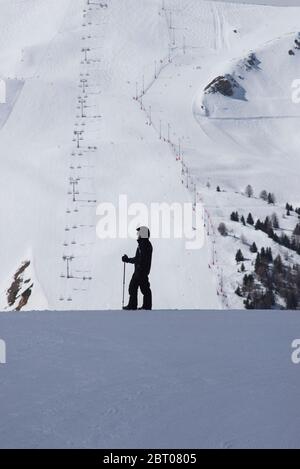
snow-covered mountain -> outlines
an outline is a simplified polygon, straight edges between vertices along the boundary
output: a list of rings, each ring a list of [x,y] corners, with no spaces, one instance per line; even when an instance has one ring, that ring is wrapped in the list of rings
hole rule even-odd
[[[298,254],[247,223],[243,225],[230,220],[231,211],[237,211],[246,218],[251,211],[255,219],[277,214],[280,233],[292,234],[299,216],[293,209],[299,205],[299,130],[300,105],[293,101],[293,83],[300,78],[299,22],[300,4],[294,0],[216,2],[207,0],[66,0],[0,0],[0,77],[6,82],[6,104],[0,104],[0,156],[1,232],[0,308],[9,308],[8,293],[22,265],[29,265],[22,281],[30,280],[31,292],[25,307],[33,309],[58,308],[115,309],[120,307],[122,291],[122,254],[135,252],[134,241],[121,239],[101,240],[96,237],[96,207],[101,201],[117,204],[120,193],[128,195],[129,202],[174,202],[185,203],[196,199],[204,204],[206,232],[205,246],[199,251],[186,251],[185,240],[153,240],[154,255],[151,279],[154,295],[154,308],[203,308],[242,307],[244,299],[234,293],[243,280],[244,273],[234,258],[238,248],[245,253],[244,269],[251,275],[257,253],[250,253],[249,247],[254,241],[258,248],[272,247],[274,257],[281,254],[287,266],[300,262]],[[276,197],[276,205],[258,198],[263,189]],[[222,236],[218,231],[219,223],[225,223],[229,236]],[[254,196],[245,197],[246,185],[253,186]],[[294,206],[287,217],[286,201]],[[24,293],[24,284],[16,293],[16,298]],[[284,306],[282,297],[275,300]]]

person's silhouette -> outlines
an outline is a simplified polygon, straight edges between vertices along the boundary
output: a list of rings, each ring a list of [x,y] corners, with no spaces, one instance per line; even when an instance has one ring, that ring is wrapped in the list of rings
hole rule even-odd
[[[152,308],[152,294],[148,277],[151,269],[152,255],[153,248],[149,239],[150,237],[150,232],[149,228],[143,226],[137,229],[138,234],[137,243],[138,241],[138,246],[135,257],[129,258],[126,254],[122,258],[122,262],[134,264],[135,268],[129,287],[129,304],[122,309],[127,310],[136,310],[138,306],[138,289],[139,287],[143,295],[143,306],[138,309],[151,310]]]

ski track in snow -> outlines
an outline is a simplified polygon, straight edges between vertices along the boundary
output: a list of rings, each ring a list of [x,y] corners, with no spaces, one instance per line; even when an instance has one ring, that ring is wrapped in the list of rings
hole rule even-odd
[[[223,28],[223,24],[222,19],[217,6],[212,3],[211,5],[213,17],[214,17],[215,38],[215,49],[218,51],[223,48],[224,40]]]
[[[225,120],[238,121],[257,120],[268,120],[287,119],[299,119],[300,115],[298,116],[263,116],[235,117],[208,117],[209,120],[214,120],[227,121]]]

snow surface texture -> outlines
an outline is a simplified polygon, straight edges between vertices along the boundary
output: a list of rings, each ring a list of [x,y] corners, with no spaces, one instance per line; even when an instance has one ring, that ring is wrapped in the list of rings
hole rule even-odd
[[[99,241],[95,232],[97,203],[105,201],[117,203],[119,194],[127,194],[130,202],[188,202],[195,196],[206,205],[207,238],[203,249],[195,252],[187,251],[183,240],[154,241],[154,257],[151,278],[154,294],[154,306],[161,308],[203,308],[242,307],[242,302],[233,294],[239,279],[233,257],[240,242],[236,237],[225,241],[215,233],[219,221],[228,220],[228,207],[246,206],[241,191],[251,182],[257,192],[265,188],[276,193],[278,205],[275,209],[282,215],[282,204],[299,202],[299,106],[291,102],[291,83],[300,70],[300,52],[290,57],[288,53],[299,30],[299,8],[254,5],[196,0],[119,0],[95,1],[89,7],[86,0],[52,0],[49,11],[49,0],[2,0],[0,6],[0,76],[8,80],[8,101],[0,107],[0,150],[2,157],[0,179],[1,213],[1,243],[0,308],[7,308],[7,290],[22,262],[30,261],[34,279],[33,292],[23,309],[120,308],[122,274],[121,255],[135,251],[134,241],[115,240]],[[241,62],[254,51],[260,62],[259,69],[244,73],[247,77],[240,85],[245,92],[243,100],[211,95],[203,99],[203,90],[216,76],[237,72]],[[72,256],[72,279],[66,279],[67,261],[63,256]],[[217,183],[227,190],[226,197],[214,194]],[[71,178],[76,182],[76,203],[72,202]],[[78,150],[74,131],[84,131]],[[83,113],[78,100],[79,95],[85,99]],[[183,155],[178,159],[179,138]],[[81,83],[86,78],[89,84],[86,90]],[[135,100],[137,82],[139,103]],[[186,171],[181,185],[181,170]],[[162,138],[158,139],[161,120]],[[205,187],[210,179],[211,192]],[[167,133],[168,122],[170,126],[169,143]]]
[[[79,312],[5,313],[0,317],[0,335],[7,343],[7,364],[0,366],[0,411],[1,417],[0,448],[75,448],[275,448],[300,448],[300,412],[299,405],[300,367],[291,362],[291,342],[300,335],[300,315],[288,312],[228,312],[170,311],[142,313],[114,312]]]

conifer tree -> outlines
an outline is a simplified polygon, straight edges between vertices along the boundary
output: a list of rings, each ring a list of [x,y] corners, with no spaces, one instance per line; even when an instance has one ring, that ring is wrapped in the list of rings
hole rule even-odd
[[[245,193],[249,199],[250,198],[253,197],[254,192],[252,187],[249,183],[249,186],[248,184],[245,190]]]
[[[254,221],[251,213],[249,213],[247,218],[247,222],[248,224],[253,226],[254,225]]]
[[[260,194],[260,198],[265,201],[268,201],[268,194],[266,190],[262,190]]]
[[[238,249],[237,254],[236,252],[236,256],[235,258],[237,263],[243,262],[245,260],[243,255],[241,249]]]

